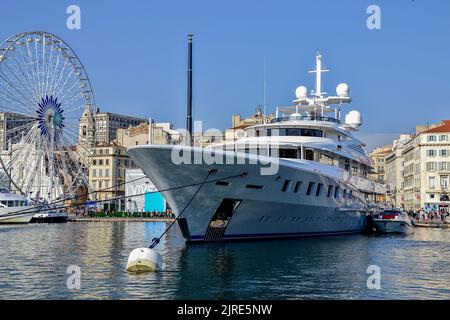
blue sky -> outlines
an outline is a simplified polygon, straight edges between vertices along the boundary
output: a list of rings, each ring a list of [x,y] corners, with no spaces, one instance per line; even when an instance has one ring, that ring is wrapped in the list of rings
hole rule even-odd
[[[68,42],[76,51],[86,68],[94,88],[97,104],[101,110],[143,116],[151,116],[158,121],[171,121],[177,128],[185,126],[186,74],[186,33],[195,33],[194,54],[194,119],[204,121],[204,127],[223,129],[230,126],[232,114],[250,115],[263,100],[264,56],[268,61],[267,90],[267,111],[275,111],[276,106],[289,105],[294,97],[294,89],[302,83],[312,90],[315,78],[305,72],[314,66],[314,56],[317,49],[322,52],[325,65],[333,70],[324,76],[325,90],[333,94],[337,83],[345,81],[352,87],[353,108],[362,111],[364,122],[360,135],[370,140],[369,145],[385,142],[393,135],[403,132],[412,132],[416,124],[437,122],[442,119],[449,119],[450,76],[450,2],[446,0],[398,0],[380,1],[350,0],[272,1],[266,0],[114,1],[40,1],[2,0],[0,27],[0,39],[21,31],[43,30],[57,34]],[[71,4],[79,5],[82,13],[82,30],[67,30],[66,25],[66,7]],[[370,30],[366,28],[367,8],[372,3],[381,7],[382,30]]]

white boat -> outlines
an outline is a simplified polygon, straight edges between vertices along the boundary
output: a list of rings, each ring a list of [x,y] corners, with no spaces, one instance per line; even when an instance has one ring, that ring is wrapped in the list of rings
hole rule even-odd
[[[127,152],[162,192],[171,207],[177,215],[186,207],[178,221],[182,233],[187,242],[218,241],[225,240],[348,234],[361,232],[365,229],[367,210],[370,198],[375,194],[384,192],[383,187],[367,179],[368,175],[372,170],[372,165],[363,148],[364,144],[351,134],[362,124],[360,112],[350,111],[344,124],[340,121],[342,104],[351,103],[348,84],[337,85],[337,96],[327,96],[322,92],[321,73],[327,71],[322,69],[322,59],[319,52],[316,57],[316,88],[311,97],[303,85],[297,88],[293,107],[277,108],[276,117],[268,123],[247,127],[242,138],[205,148],[185,146],[161,145],[143,145],[130,147]],[[200,184],[207,176],[207,182],[199,189]],[[187,185],[191,187],[177,189]]]
[[[24,224],[28,223],[36,212],[36,207],[32,205],[28,199],[24,197],[10,192],[6,189],[0,187],[0,224]]]
[[[384,210],[374,217],[373,220],[377,233],[392,234],[410,234],[414,232],[414,225],[412,220],[408,216],[408,215],[400,210]]]
[[[43,210],[42,212],[34,214],[30,222],[31,223],[64,223],[68,221],[69,216],[66,212],[55,210],[51,210],[45,211]]]

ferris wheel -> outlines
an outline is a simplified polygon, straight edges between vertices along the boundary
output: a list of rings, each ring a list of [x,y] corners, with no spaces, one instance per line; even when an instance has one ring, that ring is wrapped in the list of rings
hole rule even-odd
[[[90,162],[93,144],[93,111],[95,100],[88,76],[83,66],[75,53],[66,42],[54,35],[46,32],[26,32],[13,35],[0,45],[0,180],[12,190],[33,198],[45,199],[49,201],[64,199],[74,195],[83,188],[89,188],[87,173]],[[80,129],[80,119],[82,115],[85,123]]]

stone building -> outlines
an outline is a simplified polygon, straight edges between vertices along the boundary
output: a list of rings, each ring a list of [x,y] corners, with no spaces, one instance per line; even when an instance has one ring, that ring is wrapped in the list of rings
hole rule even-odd
[[[125,199],[115,200],[113,198],[124,196],[125,194],[125,173],[127,169],[135,168],[135,165],[132,159],[127,155],[125,147],[117,145],[116,143],[111,143],[107,144],[100,144],[96,145],[91,156],[91,165],[89,169],[89,183],[95,192],[95,195],[91,201],[102,201],[100,207],[111,211],[116,210],[122,211],[125,210]]]
[[[145,122],[138,125],[126,128],[119,128],[117,131],[117,136],[116,141],[118,145],[122,146],[127,148],[135,145],[152,144],[178,144],[181,140],[181,136],[180,132],[172,129],[172,124],[168,123],[154,123],[150,126],[151,130],[149,132],[149,123]]]
[[[402,153],[404,149],[406,144],[414,137],[410,134],[402,134],[399,138],[393,141],[392,152],[386,156],[385,163],[385,171],[386,173],[385,178],[387,194],[387,202],[396,207],[400,207],[404,204],[403,187],[404,161]]]
[[[105,112],[98,112],[98,111],[94,114],[95,128],[95,143],[109,143],[117,138],[117,130],[121,128],[127,128],[131,126],[136,126],[142,123],[148,122],[148,119],[117,114],[113,113]]]
[[[437,125],[432,126],[431,128],[423,131],[419,131],[413,139],[405,145],[402,155],[404,159],[404,164],[403,187],[405,208],[416,210],[423,209],[428,211],[430,210],[443,209],[447,210],[450,203],[448,194],[449,190],[450,176],[450,120],[443,120]]]

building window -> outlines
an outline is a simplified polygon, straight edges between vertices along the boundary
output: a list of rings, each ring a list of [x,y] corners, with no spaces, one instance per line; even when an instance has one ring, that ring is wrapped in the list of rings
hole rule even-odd
[[[440,156],[443,157],[447,157],[448,155],[448,150],[446,149],[441,149],[440,152]]]
[[[96,177],[96,169],[92,169],[92,176],[95,177]]]
[[[434,135],[431,135],[427,136],[427,142],[436,142],[436,136]]]
[[[428,185],[430,189],[434,189],[435,187],[435,177],[429,177]]]
[[[448,188],[449,178],[448,176],[441,176],[441,187],[442,189],[446,189]]]
[[[430,157],[435,157],[436,155],[436,150],[432,149],[428,150],[427,151],[427,156]]]
[[[448,135],[440,135],[439,137],[439,141],[448,141]]]
[[[436,169],[436,162],[427,162],[426,165],[426,170],[429,171],[435,171]]]
[[[103,175],[103,170],[101,169],[99,169],[99,177],[102,177]]]

